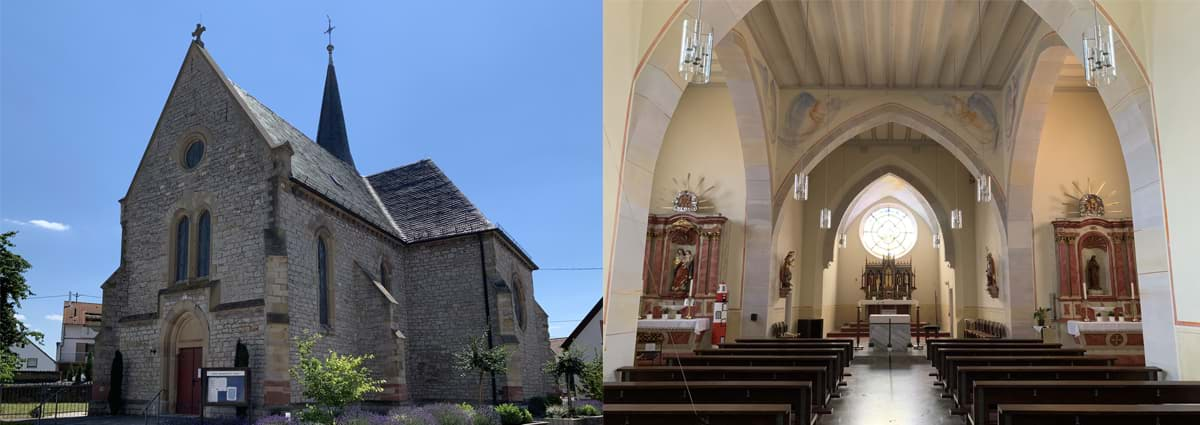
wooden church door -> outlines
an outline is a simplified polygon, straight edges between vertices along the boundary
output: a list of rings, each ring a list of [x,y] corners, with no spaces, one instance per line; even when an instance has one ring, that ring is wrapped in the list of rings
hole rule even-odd
[[[198,371],[202,364],[202,352],[200,347],[180,348],[177,358],[177,365],[176,414],[198,415],[200,411],[201,392]]]

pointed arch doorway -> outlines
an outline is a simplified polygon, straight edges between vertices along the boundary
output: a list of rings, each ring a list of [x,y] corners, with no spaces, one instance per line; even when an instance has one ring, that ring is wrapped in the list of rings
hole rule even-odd
[[[186,309],[179,309],[165,324],[165,328],[162,354],[164,399],[167,404],[167,410],[176,414],[191,415],[199,415],[201,407],[201,391],[199,369],[203,367],[208,345],[208,324],[203,312],[197,307]]]

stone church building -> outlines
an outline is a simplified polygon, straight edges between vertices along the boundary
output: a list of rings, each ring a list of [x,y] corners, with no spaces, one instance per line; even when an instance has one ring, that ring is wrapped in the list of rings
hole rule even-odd
[[[547,315],[534,299],[532,272],[538,267],[506,233],[484,216],[430,159],[366,176],[360,175],[351,156],[334,67],[331,47],[316,143],[225,76],[197,36],[191,44],[121,206],[122,241],[119,267],[103,285],[103,324],[96,346],[97,409],[107,401],[112,361],[117,351],[123,356],[123,399],[131,412],[154,400],[168,413],[198,414],[200,395],[197,367],[233,367],[238,343],[247,346],[252,372],[251,396],[256,414],[290,408],[306,401],[288,369],[298,361],[295,339],[316,331],[324,336],[314,351],[374,355],[368,366],[383,383],[384,392],[370,395],[379,404],[475,400],[476,378],[462,376],[451,366],[452,354],[485,332],[489,344],[509,349],[509,370],[485,380],[494,401],[519,400],[548,393],[554,384],[540,370],[550,357]],[[206,415],[231,415],[232,408],[208,408]]]

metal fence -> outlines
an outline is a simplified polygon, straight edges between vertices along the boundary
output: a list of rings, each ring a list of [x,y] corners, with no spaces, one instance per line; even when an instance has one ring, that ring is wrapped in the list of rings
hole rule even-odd
[[[0,421],[24,421],[36,419],[86,416],[88,412],[88,402],[91,397],[91,384],[55,383],[31,383],[29,384],[0,384]]]

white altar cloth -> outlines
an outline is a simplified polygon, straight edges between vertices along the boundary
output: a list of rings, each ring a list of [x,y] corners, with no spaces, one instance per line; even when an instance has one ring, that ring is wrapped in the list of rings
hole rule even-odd
[[[874,314],[869,317],[870,329],[870,339],[871,345],[877,350],[886,350],[890,341],[893,349],[906,350],[911,340],[910,316],[906,314]]]
[[[1069,320],[1067,323],[1067,333],[1073,336],[1079,336],[1082,332],[1095,333],[1142,333],[1142,322],[1086,322],[1075,320]]]
[[[638,330],[690,330],[698,336],[709,330],[711,322],[709,318],[695,318],[691,319],[638,319]]]
[[[862,307],[868,305],[907,305],[914,306],[919,303],[915,300],[902,300],[886,299],[884,300],[862,300],[858,301],[858,306]]]

